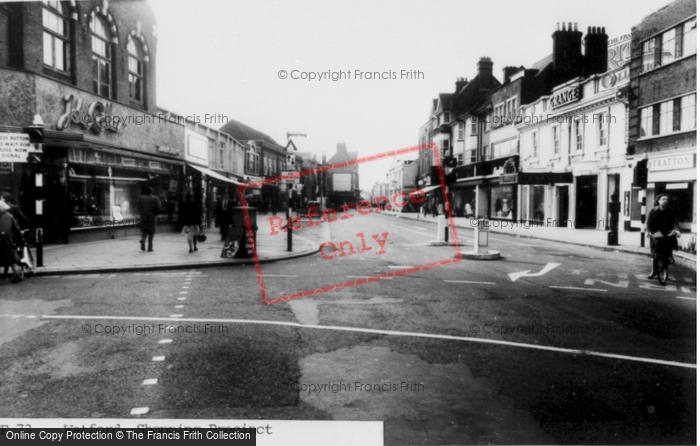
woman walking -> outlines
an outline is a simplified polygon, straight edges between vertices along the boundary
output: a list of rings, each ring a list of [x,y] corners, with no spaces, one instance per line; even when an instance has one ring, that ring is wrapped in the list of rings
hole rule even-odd
[[[0,200],[0,266],[5,267],[5,275],[9,266],[12,268],[14,275],[12,281],[13,284],[22,280],[18,273],[15,264],[19,263],[20,259],[13,246],[13,241],[17,236],[17,240],[21,240],[21,233],[17,222],[13,216],[9,213],[10,207],[6,202]]]
[[[198,211],[196,203],[191,199],[193,198],[191,194],[186,194],[186,200],[180,208],[180,214],[179,221],[183,226],[182,235],[187,237],[189,248],[189,253],[197,251],[197,238],[200,234],[200,215]]]

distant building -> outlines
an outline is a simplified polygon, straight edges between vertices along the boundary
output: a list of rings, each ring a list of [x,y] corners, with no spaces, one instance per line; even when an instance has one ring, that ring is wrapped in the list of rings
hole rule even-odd
[[[359,166],[355,163],[344,165],[345,163],[352,162],[357,160],[357,152],[348,152],[347,147],[345,143],[340,142],[337,145],[336,153],[324,164],[332,166],[341,164],[342,166],[327,171],[326,178],[326,189],[327,207],[333,207],[341,205],[345,203],[354,203],[360,200],[359,175]]]

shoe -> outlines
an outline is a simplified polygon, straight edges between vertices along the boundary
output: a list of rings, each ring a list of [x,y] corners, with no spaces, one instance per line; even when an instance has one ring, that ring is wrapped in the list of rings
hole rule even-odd
[[[189,253],[192,253],[194,251],[191,249],[189,249]]]
[[[656,277],[657,276],[657,272],[656,271],[654,272],[649,275],[648,274],[648,279],[652,279]]]
[[[13,283],[17,283],[21,281],[22,281],[22,279],[19,275],[15,275],[12,279],[11,282]]]
[[[147,253],[148,252],[154,252],[154,250],[152,249],[148,249]]]
[[[198,248],[195,247],[194,250],[195,252],[198,251]]]
[[[140,241],[140,246],[142,251],[145,251],[145,241],[143,240]]]

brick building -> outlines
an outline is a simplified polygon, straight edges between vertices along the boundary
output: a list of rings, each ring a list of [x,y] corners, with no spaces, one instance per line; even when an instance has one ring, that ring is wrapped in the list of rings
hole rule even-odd
[[[696,20],[696,2],[692,0],[677,0],[643,19],[643,21],[632,29],[632,54],[630,66],[629,131],[628,162],[634,167],[635,173],[630,196],[625,198],[624,208],[628,216],[626,224],[629,228],[643,228],[645,214],[654,204],[654,197],[663,191],[670,194],[670,207],[676,211],[683,231],[697,232],[697,164],[696,105],[697,71],[696,48],[697,41]]]

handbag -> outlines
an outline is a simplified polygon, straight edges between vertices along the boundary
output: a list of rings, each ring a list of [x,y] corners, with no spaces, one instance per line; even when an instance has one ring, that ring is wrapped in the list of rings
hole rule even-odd
[[[206,235],[203,232],[202,228],[200,227],[198,232],[197,239],[198,242],[201,243],[205,242],[207,239]]]

